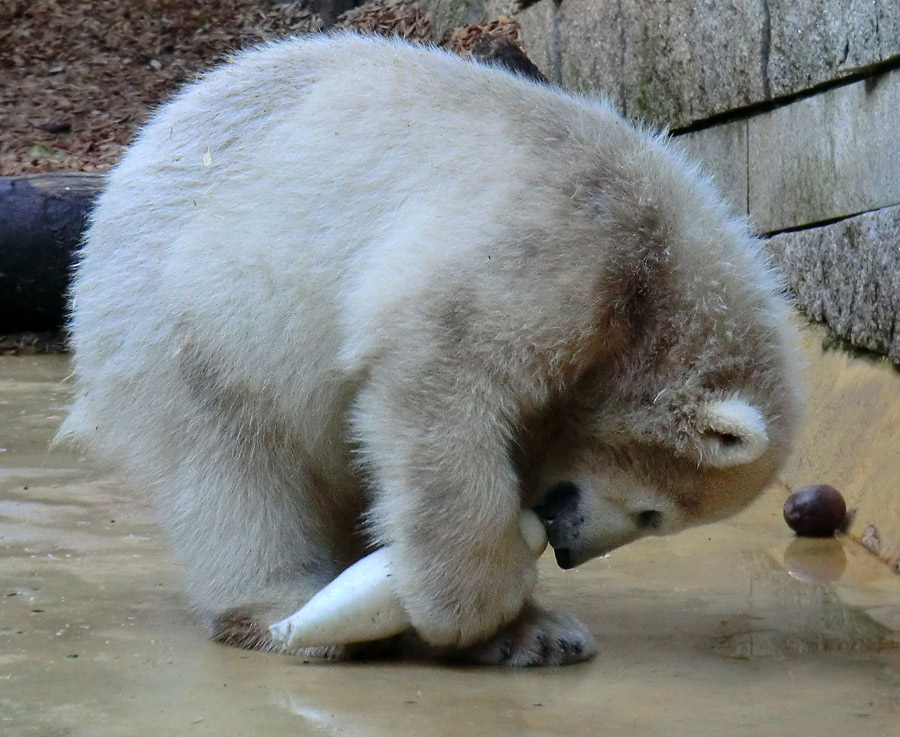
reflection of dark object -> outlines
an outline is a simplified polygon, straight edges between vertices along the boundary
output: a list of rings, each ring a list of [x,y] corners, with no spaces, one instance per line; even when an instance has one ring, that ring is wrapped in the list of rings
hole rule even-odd
[[[534,63],[529,59],[518,45],[505,34],[488,32],[481,35],[475,42],[471,49],[471,54],[473,58],[481,62],[499,66],[512,72],[539,82],[547,83],[547,80]]]
[[[28,332],[20,332],[8,335],[0,334],[0,356],[15,355],[57,354],[66,352],[67,348],[66,340],[67,336],[63,331],[45,331],[40,333]]]
[[[785,568],[793,578],[809,583],[825,584],[839,579],[846,569],[847,559],[840,541],[835,539],[823,539],[793,538],[784,552],[783,559]]]
[[[792,494],[784,504],[783,512],[786,523],[799,535],[810,537],[830,537],[843,528],[847,515],[846,504],[840,492],[828,485],[810,485],[802,488]]]
[[[0,177],[0,334],[27,331],[37,332],[57,329],[64,323],[65,301],[72,261],[86,227],[88,215],[104,181],[103,174],[71,173]]]

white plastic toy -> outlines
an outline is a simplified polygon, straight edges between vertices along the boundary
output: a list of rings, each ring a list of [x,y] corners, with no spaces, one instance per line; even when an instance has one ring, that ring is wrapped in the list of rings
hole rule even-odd
[[[382,639],[404,632],[410,628],[409,620],[394,590],[391,580],[394,550],[389,546],[374,552],[352,565],[316,594],[310,601],[294,614],[270,627],[270,632],[275,642],[290,648],[337,645]],[[528,547],[539,557],[547,546],[547,538],[544,528],[537,516],[531,510],[522,510],[520,517],[520,531]]]

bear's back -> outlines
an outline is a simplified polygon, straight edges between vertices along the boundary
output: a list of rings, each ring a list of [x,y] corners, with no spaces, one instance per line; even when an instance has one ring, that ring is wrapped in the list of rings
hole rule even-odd
[[[565,166],[555,150],[572,132],[560,118],[603,118],[612,128],[626,129],[604,103],[585,103],[498,70],[474,65],[442,51],[350,34],[285,41],[240,54],[184,89],[153,116],[113,171],[95,210],[73,288],[73,341],[80,384],[93,389],[76,402],[69,426],[92,426],[89,395],[110,400],[137,376],[172,377],[188,354],[217,364],[220,382],[268,392],[295,409],[314,404],[323,418],[347,401],[347,365],[366,352],[360,337],[376,333],[373,322],[394,320],[458,264],[470,268],[471,252],[529,227],[529,218],[544,227],[544,212],[560,194],[552,168]]]
[[[141,330],[165,344],[178,318],[186,319],[222,353],[240,344],[240,357],[275,351],[273,366],[290,358],[276,349],[305,343],[309,360],[341,353],[341,324],[407,303],[438,275],[473,261],[470,253],[518,233],[545,227],[569,165],[563,152],[580,128],[602,125],[619,135],[636,138],[604,104],[578,100],[496,69],[477,66],[448,53],[381,39],[343,35],[287,41],[244,53],[190,85],[157,112],[113,172],[95,213],[75,290],[81,316],[103,313],[107,331],[132,335]]]

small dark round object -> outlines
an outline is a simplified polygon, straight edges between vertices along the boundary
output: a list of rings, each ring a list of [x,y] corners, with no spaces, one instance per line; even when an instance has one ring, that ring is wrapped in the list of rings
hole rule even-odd
[[[840,492],[828,485],[818,484],[804,487],[792,493],[785,503],[783,509],[784,519],[791,529],[801,536],[812,537],[830,537],[843,527],[847,515],[846,504]]]

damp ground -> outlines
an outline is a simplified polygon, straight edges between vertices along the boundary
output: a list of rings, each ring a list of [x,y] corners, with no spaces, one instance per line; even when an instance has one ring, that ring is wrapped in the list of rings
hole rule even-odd
[[[208,643],[187,617],[179,593],[180,572],[155,524],[147,501],[70,449],[46,450],[68,397],[66,357],[0,357],[0,734],[9,737],[151,737],[157,735],[352,735],[362,737],[409,735],[583,735],[695,737],[892,736],[900,734],[900,577],[851,540],[797,540],[780,519],[785,490],[776,488],[736,519],[669,538],[642,541],[573,571],[561,572],[548,554],[542,559],[539,598],[548,605],[569,608],[585,620],[599,642],[599,655],[590,663],[560,668],[523,670],[402,662],[312,665],[291,658],[236,650]]]

